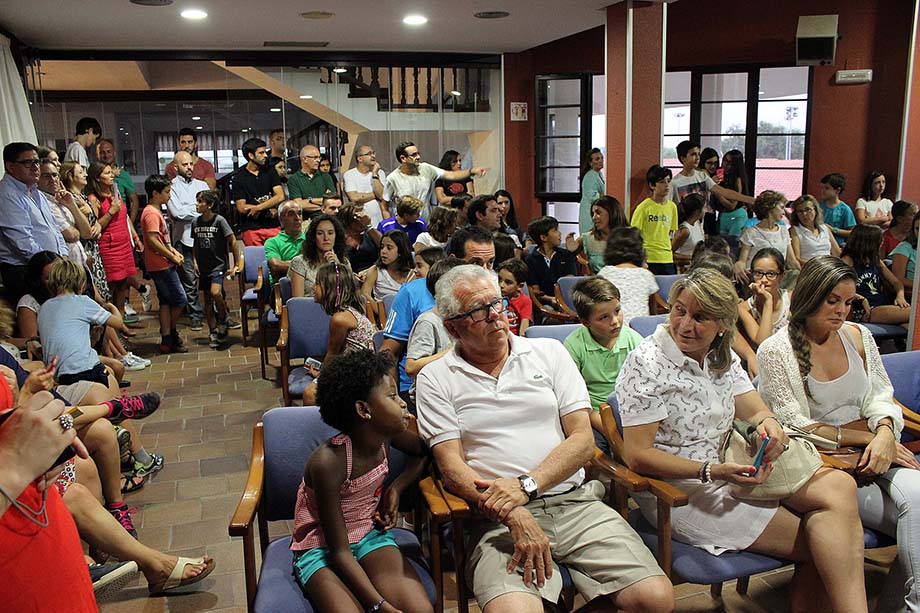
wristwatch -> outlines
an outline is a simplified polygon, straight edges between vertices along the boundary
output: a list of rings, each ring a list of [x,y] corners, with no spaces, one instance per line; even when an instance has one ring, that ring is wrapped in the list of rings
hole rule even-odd
[[[533,478],[525,474],[518,477],[520,482],[522,491],[527,495],[530,501],[534,500],[538,495],[538,488],[537,484]]]

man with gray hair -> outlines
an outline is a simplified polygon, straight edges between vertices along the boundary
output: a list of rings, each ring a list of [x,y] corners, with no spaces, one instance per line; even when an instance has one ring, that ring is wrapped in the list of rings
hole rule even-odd
[[[480,608],[489,612],[543,612],[541,598],[555,604],[562,586],[556,562],[567,564],[576,587],[589,604],[586,610],[669,611],[674,607],[673,587],[647,548],[625,520],[603,502],[605,487],[598,481],[585,481],[584,465],[593,457],[595,448],[589,419],[590,399],[579,370],[562,345],[553,339],[530,339],[511,335],[499,286],[492,273],[480,267],[465,265],[450,270],[436,284],[436,306],[455,345],[445,356],[423,367],[416,380],[419,432],[431,449],[448,490],[464,499],[481,514],[473,524],[468,573]]]
[[[320,214],[324,196],[335,194],[335,187],[328,173],[319,172],[320,152],[314,145],[307,145],[302,148],[300,153],[301,169],[289,176],[287,184],[290,198],[299,204],[304,218],[310,219]]]
[[[365,211],[370,218],[371,224],[375,227],[384,219],[390,216],[380,202],[383,197],[386,176],[376,158],[376,154],[373,148],[367,145],[361,145],[355,150],[356,166],[344,173],[343,177],[345,193],[350,201],[357,205],[363,205]]]
[[[287,275],[290,262],[293,258],[300,254],[305,237],[302,227],[302,216],[300,204],[292,200],[287,200],[280,204],[278,210],[279,219],[281,224],[281,231],[275,236],[267,240],[264,245],[266,258],[270,271],[270,277],[273,282]]]
[[[170,198],[167,204],[167,210],[172,223],[171,241],[174,246],[182,255],[184,259],[183,264],[176,269],[187,298],[187,311],[190,321],[190,330],[198,331],[203,328],[204,312],[199,299],[198,282],[194,267],[193,247],[194,243],[191,232],[192,222],[198,217],[196,196],[199,192],[211,189],[205,181],[193,178],[194,162],[192,155],[181,150],[175,154],[174,162],[177,173],[171,184]]]

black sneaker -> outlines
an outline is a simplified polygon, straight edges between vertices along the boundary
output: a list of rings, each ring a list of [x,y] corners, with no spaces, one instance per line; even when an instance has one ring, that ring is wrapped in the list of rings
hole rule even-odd
[[[135,561],[123,561],[111,563],[87,565],[93,586],[94,594],[97,602],[104,602],[133,581],[137,577],[139,570]]]
[[[220,345],[220,339],[217,331],[212,330],[209,334],[209,347],[213,349],[218,349]]]
[[[108,418],[113,423],[119,423],[125,419],[142,419],[148,416],[157,410],[160,405],[161,399],[160,395],[155,392],[147,392],[134,396],[128,396],[126,395],[119,399],[114,399],[110,401],[112,405],[112,410]]]
[[[219,341],[224,342],[228,337],[228,330],[229,326],[226,324],[219,324],[217,328],[217,337]]]
[[[203,324],[202,320],[198,319],[190,319],[189,329],[196,332],[203,330]]]
[[[224,324],[228,329],[239,329],[243,326],[240,322],[228,317]]]

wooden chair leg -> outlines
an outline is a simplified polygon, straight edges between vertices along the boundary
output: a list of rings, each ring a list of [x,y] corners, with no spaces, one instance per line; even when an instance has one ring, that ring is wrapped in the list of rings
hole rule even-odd
[[[254,541],[254,536],[252,527],[250,524],[247,534],[243,537],[245,582],[246,586],[247,608],[250,613],[254,612],[254,604],[257,588],[256,567]]]
[[[442,555],[443,555],[440,530],[440,526],[429,516],[429,544],[432,575],[436,589],[435,613],[443,613],[444,609],[444,591]]]
[[[737,578],[736,590],[738,594],[742,595],[746,595],[748,591],[750,577],[748,576]]]
[[[240,320],[242,328],[243,345],[247,347],[250,332],[249,331],[249,326],[247,314],[247,308],[246,303],[241,302],[241,306],[240,310],[241,318]]]
[[[711,596],[714,598],[721,598],[723,585],[721,581],[720,583],[715,583],[711,584],[710,589]]]
[[[463,522],[459,520],[454,520],[452,528],[453,532],[455,577],[457,587],[458,613],[469,613],[468,601],[469,597],[465,580],[465,566],[466,562],[465,549],[465,545],[463,535]]]

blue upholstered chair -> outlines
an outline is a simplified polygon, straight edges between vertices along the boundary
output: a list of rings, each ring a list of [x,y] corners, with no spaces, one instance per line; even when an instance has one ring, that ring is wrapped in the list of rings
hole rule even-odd
[[[642,481],[633,481],[633,491],[650,491],[658,498],[658,511],[657,526],[653,526],[635,509],[628,512],[628,519],[643,541],[656,556],[660,565],[673,583],[687,582],[697,584],[710,585],[712,596],[720,596],[723,582],[737,579],[736,589],[741,595],[746,593],[751,575],[778,569],[791,562],[751,552],[728,552],[715,556],[702,549],[674,540],[671,536],[670,509],[688,504],[687,495],[669,483],[655,479],[639,476]],[[615,393],[611,394],[608,403],[601,404],[601,416],[613,460],[610,464],[617,470],[636,475],[626,468],[622,458],[623,448],[622,427]],[[625,493],[620,492],[619,499],[625,503]],[[621,507],[625,512],[625,504],[621,503]],[[604,460],[596,457],[596,462]]]
[[[314,609],[294,580],[292,572],[293,556],[290,550],[290,535],[269,541],[268,521],[293,520],[296,497],[306,462],[315,448],[337,433],[322,421],[317,407],[286,407],[273,409],[265,413],[261,422],[253,427],[253,441],[249,475],[244,492],[229,525],[229,535],[243,537],[245,575],[248,609],[259,612],[314,613]],[[415,533],[397,527],[393,533],[400,548],[418,574],[433,604],[438,595]],[[389,482],[401,472],[405,457],[397,450],[391,448]],[[262,561],[261,572],[257,573],[253,524],[256,520],[258,525]]]
[[[900,343],[904,343],[907,337],[907,330],[900,325],[871,323],[862,324],[870,331],[877,344],[886,340],[893,341],[896,346]]]
[[[383,330],[379,330],[374,333],[373,338],[374,345],[375,351],[380,351],[385,337]]]
[[[905,414],[905,418],[914,421],[920,421],[920,374],[920,351],[908,351],[898,353],[886,354],[881,356],[885,368],[888,374],[894,389],[894,397],[912,413]]]
[[[561,325],[554,325],[532,326],[528,327],[524,332],[524,336],[528,338],[552,338],[558,340],[560,343],[564,341],[566,337],[580,327],[582,324],[565,324]]]
[[[271,366],[276,369],[280,369],[280,363],[275,363],[270,360],[268,349],[268,334],[270,330],[277,330],[280,325],[280,318],[283,305],[292,297],[292,288],[290,278],[282,277],[272,288],[272,299],[267,305],[260,318],[259,346],[260,350],[260,363],[262,378],[266,379],[266,366]]]
[[[658,296],[664,305],[668,305],[669,296],[671,288],[676,281],[686,276],[682,274],[676,274],[674,275],[655,275],[655,278],[658,284],[659,288]]]
[[[304,366],[296,366],[292,368],[291,361],[310,357],[320,360],[325,356],[329,338],[329,322],[331,318],[313,298],[297,297],[289,299],[282,309],[280,332],[277,347],[281,355],[280,359],[281,373],[280,377],[284,401],[287,405],[292,404],[292,399],[301,399],[304,390],[314,380]]]
[[[239,292],[241,311],[241,320],[243,340],[245,344],[250,335],[248,317],[247,312],[249,308],[258,308],[259,297],[263,291],[264,275],[267,270],[265,251],[263,246],[244,246],[243,261],[240,266],[241,272],[238,276],[239,282]]]
[[[650,336],[661,323],[666,323],[668,315],[666,314],[661,314],[659,315],[645,316],[632,318],[629,323],[629,327],[638,332],[641,336],[646,337]]]
[[[396,293],[394,293],[384,297],[381,301],[384,305],[385,315],[384,324],[389,316],[394,301],[396,297]]]
[[[563,304],[573,313],[575,313],[575,307],[571,297],[572,288],[580,281],[586,278],[585,276],[568,276],[559,278],[555,286],[557,303]]]

